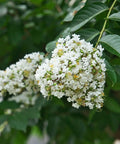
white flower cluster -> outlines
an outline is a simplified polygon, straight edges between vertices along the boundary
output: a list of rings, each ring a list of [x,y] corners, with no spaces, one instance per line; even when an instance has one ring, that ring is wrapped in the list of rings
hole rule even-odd
[[[60,98],[64,96],[67,96],[67,100],[72,103],[73,107],[79,108],[79,106],[88,106],[91,110],[95,107],[97,108],[101,108],[103,104],[104,89],[105,77],[105,71],[106,71],[104,59],[102,59],[102,55],[103,49],[100,45],[95,49],[92,44],[89,43],[84,40],[80,40],[79,35],[78,35],[73,34],[71,39],[69,35],[65,38],[59,38],[58,42],[56,44],[56,48],[53,52],[52,54],[52,58],[50,60],[46,59],[44,63],[41,64],[37,70],[36,74],[35,76],[39,86],[40,86],[40,90],[44,97],[47,97],[52,95],[57,97]]]
[[[30,100],[30,103],[33,103],[34,99],[32,102],[32,95],[38,93],[36,92],[40,92],[39,91],[36,80],[35,79],[35,74],[36,70],[41,63],[42,63],[44,56],[45,55],[36,52],[36,53],[29,54],[24,57],[24,58],[20,60],[15,64],[14,64],[9,67],[4,71],[0,71],[0,93],[1,101],[7,92],[8,93],[11,95],[15,95],[16,97],[13,99],[20,102],[23,97],[24,101],[23,99],[22,101],[27,104],[29,103],[28,101]]]

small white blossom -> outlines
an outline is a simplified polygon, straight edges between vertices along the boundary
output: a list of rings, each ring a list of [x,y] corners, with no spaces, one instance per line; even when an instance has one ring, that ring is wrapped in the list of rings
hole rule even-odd
[[[37,85],[37,81],[35,79],[35,75],[36,69],[37,69],[40,64],[41,66],[42,60],[43,62],[44,55],[39,53],[40,52],[36,52],[31,54],[26,55],[23,59],[19,60],[16,64],[14,64],[7,68],[6,69],[5,71],[0,71],[0,97],[4,97],[6,93],[9,93],[11,95],[15,95],[14,100],[22,102],[20,101],[23,101],[24,103],[28,103],[26,99],[29,97],[27,96],[33,93],[36,94],[39,92],[39,89]],[[25,95],[26,93],[26,97]],[[31,101],[33,101],[32,99]],[[34,97],[33,98],[34,100]]]
[[[66,96],[68,101],[68,102],[72,102],[72,106],[78,108],[82,105],[83,106],[88,106],[91,110],[95,107],[97,108],[101,108],[103,104],[104,89],[105,77],[105,73],[106,69],[104,61],[101,56],[102,56],[103,49],[100,45],[95,49],[91,43],[90,45],[90,43],[80,39],[78,35],[75,34],[71,36],[73,37],[68,36],[65,38],[60,38],[56,44],[56,48],[52,53],[52,57],[50,60],[46,60],[37,70],[35,76],[39,86],[41,92],[44,96],[45,97],[53,95],[59,98]]]

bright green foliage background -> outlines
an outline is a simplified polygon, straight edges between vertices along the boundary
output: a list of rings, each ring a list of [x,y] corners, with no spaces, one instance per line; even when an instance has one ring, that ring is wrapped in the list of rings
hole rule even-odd
[[[37,125],[37,134],[42,135],[45,128],[50,138],[49,144],[112,144],[115,139],[120,139],[120,0],[118,0],[115,5],[110,16],[109,16],[106,28],[100,41],[105,49],[103,57],[106,59],[107,72],[106,73],[105,98],[105,103],[103,109],[99,111],[95,109],[91,111],[87,108],[82,107],[78,109],[72,108],[70,103],[67,102],[65,98],[60,100],[51,97],[49,101],[44,99],[41,94],[35,105],[19,111],[19,104],[12,102],[8,102],[7,99],[0,104],[0,125],[7,121],[8,125],[1,134],[0,139],[0,144],[26,144],[26,141],[29,136],[34,130],[33,126]],[[76,0],[72,6],[69,0],[0,0],[0,69],[4,69],[11,64],[14,63],[24,56],[25,54],[38,51],[48,53],[49,58],[51,55],[51,51],[55,48],[55,44],[58,37],[63,37],[69,34],[76,33],[82,35],[80,36],[95,45],[101,30],[110,6],[113,2],[113,0],[87,0],[85,4],[82,0]],[[12,109],[12,114],[8,114],[8,109]]]

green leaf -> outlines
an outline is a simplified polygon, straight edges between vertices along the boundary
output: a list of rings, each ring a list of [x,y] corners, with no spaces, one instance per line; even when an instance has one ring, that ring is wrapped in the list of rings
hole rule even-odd
[[[94,39],[98,34],[99,36],[99,31],[95,29],[91,28],[85,28],[87,29],[82,29],[77,32],[77,34],[79,34],[81,38],[82,38],[89,42],[90,41]]]
[[[111,53],[120,57],[120,36],[116,35],[106,35],[108,36],[104,36],[100,41],[105,49]]]
[[[88,4],[95,3],[97,1],[95,0],[89,0],[91,1],[87,0],[86,4],[87,3]],[[98,3],[99,2],[101,2],[101,0],[97,0]]]
[[[115,72],[116,70],[117,78],[117,82],[112,89],[115,91],[119,91],[120,89],[120,65],[116,65],[115,67],[114,65]],[[120,63],[120,60],[119,61]]]
[[[109,19],[116,21],[120,21],[120,12],[116,13],[115,13],[109,16]]]
[[[16,130],[20,130],[25,131],[28,125],[31,125],[31,121],[32,121],[32,125],[33,124],[38,121],[38,120],[40,117],[40,112],[41,108],[45,105],[46,101],[46,99],[44,99],[42,95],[37,99],[37,100],[34,106],[32,107],[25,108],[21,110],[22,109],[19,109],[11,114],[9,115],[1,115],[0,118],[0,124],[1,124],[6,121],[7,121],[10,127],[16,129]]]
[[[83,120],[78,117],[67,117],[65,121],[66,121],[66,123],[72,132],[72,134],[73,132],[75,136],[80,138],[81,139],[84,135],[86,131],[86,126]]]
[[[107,75],[111,81],[112,81],[113,85],[117,82],[117,76],[113,68],[108,62],[109,61],[105,61],[106,65],[107,71],[106,70]]]
[[[72,11],[71,9],[70,14],[69,12],[65,18],[64,18],[63,22],[68,22],[72,21],[77,12],[86,4],[82,2],[78,5],[77,4],[77,8],[76,6]]]
[[[25,131],[27,126],[30,124],[30,122],[29,124],[30,120],[34,119],[38,119],[40,117],[39,110],[33,107],[34,108],[29,108],[25,109],[20,112],[15,112],[12,116],[8,116],[8,122],[11,128],[14,128],[18,130],[22,130]]]
[[[114,99],[110,97],[107,97],[106,101],[105,102],[105,107],[111,111],[116,113],[120,113],[120,104]]]
[[[55,49],[56,45],[56,41],[51,41],[53,42],[49,42],[46,46],[46,48],[45,48],[48,53],[50,53]]]
[[[79,29],[92,19],[103,12],[107,10],[107,6],[106,8],[105,4],[101,3],[93,3],[89,5],[87,5],[82,9],[79,11],[78,12],[75,16],[71,24],[71,31],[73,32]]]
[[[71,34],[70,29],[68,26],[67,28],[62,31],[57,37],[57,39],[60,37],[65,37]]]

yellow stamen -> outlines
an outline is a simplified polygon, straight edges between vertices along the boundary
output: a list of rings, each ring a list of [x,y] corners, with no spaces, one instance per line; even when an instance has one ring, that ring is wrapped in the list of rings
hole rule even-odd
[[[49,66],[52,68],[55,66],[53,64]]]
[[[59,55],[57,56],[62,56],[64,53],[63,49],[59,49],[57,54]]]
[[[62,84],[63,83],[59,83],[60,87]]]
[[[39,80],[37,82],[39,85]]]
[[[76,102],[81,103],[83,101],[82,98],[80,98],[76,100],[78,101]]]
[[[28,77],[30,72],[26,70],[24,70],[24,74],[22,74],[26,77]]]
[[[56,42],[56,47],[58,44],[58,42]]]
[[[102,92],[102,96],[104,96],[104,92]]]
[[[67,74],[66,72],[66,76],[67,78],[72,75],[69,71]]]
[[[74,80],[75,79],[78,79],[80,77],[77,75],[73,75]]]

